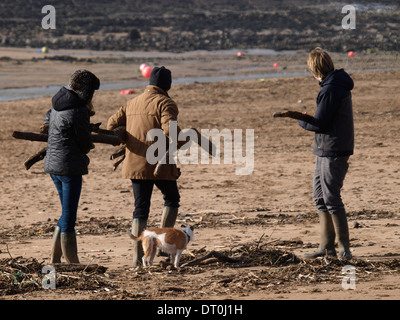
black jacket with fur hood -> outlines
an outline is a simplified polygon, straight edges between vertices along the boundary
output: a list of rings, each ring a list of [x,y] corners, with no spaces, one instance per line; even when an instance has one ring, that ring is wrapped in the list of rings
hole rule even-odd
[[[65,176],[80,176],[88,173],[89,158],[85,155],[91,150],[92,142],[90,131],[90,121],[89,110],[86,106],[84,101],[74,92],[64,87],[62,87],[52,99],[53,108],[51,108],[46,116],[49,123],[48,143],[44,167],[44,170],[48,173]]]

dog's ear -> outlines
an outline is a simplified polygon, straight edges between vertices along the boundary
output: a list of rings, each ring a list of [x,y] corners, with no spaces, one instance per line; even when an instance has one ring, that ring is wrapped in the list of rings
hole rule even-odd
[[[194,229],[194,226],[192,225],[191,224],[190,228],[193,232]]]
[[[181,224],[181,228],[185,228],[186,226],[183,224]]]

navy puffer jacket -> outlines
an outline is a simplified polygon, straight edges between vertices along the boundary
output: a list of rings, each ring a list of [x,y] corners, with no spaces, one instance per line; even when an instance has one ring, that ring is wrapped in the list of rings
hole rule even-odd
[[[92,142],[90,130],[90,120],[89,111],[84,102],[76,93],[64,87],[63,86],[52,99],[53,108],[49,110],[45,121],[49,122],[48,144],[45,159],[44,170],[48,173],[65,176],[80,176],[88,173],[89,158],[87,156],[92,146]]]

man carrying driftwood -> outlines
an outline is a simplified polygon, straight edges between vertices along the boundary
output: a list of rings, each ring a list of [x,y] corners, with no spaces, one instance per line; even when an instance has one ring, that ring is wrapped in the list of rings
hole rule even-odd
[[[166,164],[161,171],[155,177],[154,172],[156,165],[148,162],[146,158],[147,149],[153,142],[146,139],[148,132],[153,129],[162,129],[166,137],[165,146],[169,145],[169,135],[170,121],[177,121],[178,111],[177,104],[167,95],[172,83],[171,72],[164,67],[155,67],[151,74],[149,84],[145,89],[144,93],[130,100],[123,106],[108,120],[107,129],[112,130],[122,126],[126,126],[126,144],[125,159],[122,166],[122,177],[132,181],[133,191],[135,202],[132,225],[132,232],[133,236],[139,236],[146,227],[149,213],[151,196],[154,185],[162,192],[164,199],[164,207],[161,220],[161,227],[173,227],[177,217],[180,198],[176,180],[179,176],[178,169],[175,164]],[[134,242],[133,264],[136,268],[143,257],[143,250],[140,242]],[[177,128],[179,134],[181,128]]]

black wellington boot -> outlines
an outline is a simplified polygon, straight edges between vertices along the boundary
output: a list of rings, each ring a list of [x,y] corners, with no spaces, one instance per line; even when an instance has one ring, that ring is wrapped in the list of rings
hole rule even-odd
[[[177,218],[178,212],[178,208],[169,207],[165,206],[163,209],[161,220],[161,228],[169,228],[174,227]],[[158,249],[157,250],[157,256],[168,257],[170,256],[168,254]],[[169,257],[165,262],[170,262],[170,261]]]
[[[133,241],[133,267],[137,267],[141,265],[142,265],[142,260],[144,253],[142,245],[142,241]],[[139,218],[134,218],[132,222],[132,228],[131,232],[135,237],[139,237],[142,232],[146,229],[147,223],[147,219]]]

